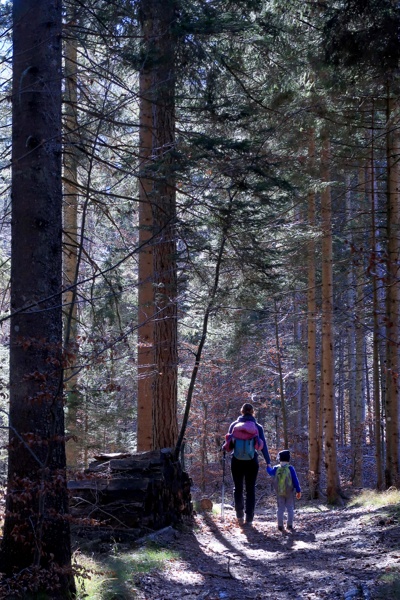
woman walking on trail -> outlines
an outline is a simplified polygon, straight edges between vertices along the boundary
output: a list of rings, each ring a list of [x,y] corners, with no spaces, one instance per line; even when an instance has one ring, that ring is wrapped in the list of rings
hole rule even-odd
[[[241,409],[241,416],[230,425],[223,449],[229,451],[233,450],[231,466],[231,471],[234,484],[234,504],[237,518],[241,526],[244,522],[244,518],[246,514],[246,524],[251,524],[254,518],[255,502],[255,488],[259,467],[257,450],[262,452],[268,467],[270,467],[271,463],[263,428],[256,420],[254,416],[254,407],[249,403],[244,403]],[[244,486],[246,491],[246,497],[244,502]]]

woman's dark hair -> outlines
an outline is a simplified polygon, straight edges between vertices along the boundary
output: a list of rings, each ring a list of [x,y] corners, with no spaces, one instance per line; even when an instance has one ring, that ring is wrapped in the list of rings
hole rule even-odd
[[[245,403],[241,408],[241,413],[244,415],[248,414],[253,415],[254,411],[254,409],[253,405],[249,403]]]

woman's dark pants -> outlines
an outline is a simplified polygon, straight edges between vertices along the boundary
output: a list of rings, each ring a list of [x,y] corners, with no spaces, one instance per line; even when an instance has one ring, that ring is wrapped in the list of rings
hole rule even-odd
[[[249,522],[253,520],[255,505],[255,486],[259,468],[258,460],[256,458],[251,460],[240,460],[232,456],[231,469],[234,485],[234,503],[237,517],[241,519],[244,515],[244,508],[246,515],[246,520]],[[244,487],[245,485],[246,494],[245,505],[244,502]]]

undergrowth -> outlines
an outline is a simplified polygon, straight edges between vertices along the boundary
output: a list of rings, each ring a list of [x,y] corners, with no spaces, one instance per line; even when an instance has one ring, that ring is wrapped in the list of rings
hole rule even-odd
[[[347,506],[357,508],[373,509],[375,516],[380,518],[380,524],[385,525],[392,525],[400,521],[400,490],[391,487],[388,491],[380,492],[372,490],[366,490],[352,499]],[[375,600],[399,600],[400,596],[400,570],[398,566],[393,566],[380,576],[378,587],[374,596]]]
[[[138,576],[148,573],[155,569],[161,570],[167,561],[173,560],[178,557],[177,553],[155,546],[149,546],[134,551],[122,552],[116,551],[112,554],[105,556],[88,556],[84,554],[75,555],[75,560],[86,572],[86,576],[77,578],[78,595],[76,600],[134,600],[136,596],[136,588],[135,581]]]
[[[365,507],[382,508],[388,506],[400,506],[400,490],[391,487],[388,491],[380,492],[373,490],[366,490],[351,499],[348,504],[349,507]]]
[[[375,600],[398,600],[400,597],[400,572],[399,567],[392,567],[388,572],[381,576],[377,590],[375,594]]]

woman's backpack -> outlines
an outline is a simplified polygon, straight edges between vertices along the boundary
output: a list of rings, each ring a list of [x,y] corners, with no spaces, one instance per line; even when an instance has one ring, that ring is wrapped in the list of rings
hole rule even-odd
[[[255,450],[255,438],[244,440],[246,439],[234,439],[233,455],[236,459],[243,460],[251,460],[254,458]]]
[[[254,458],[256,450],[262,450],[264,444],[261,438],[260,440],[258,427],[254,421],[238,421],[234,426],[231,432],[225,435],[226,440],[222,448],[229,451],[233,450],[233,456],[239,460],[250,460]]]

